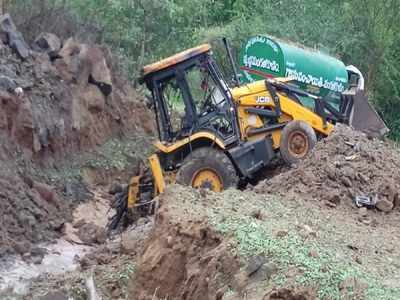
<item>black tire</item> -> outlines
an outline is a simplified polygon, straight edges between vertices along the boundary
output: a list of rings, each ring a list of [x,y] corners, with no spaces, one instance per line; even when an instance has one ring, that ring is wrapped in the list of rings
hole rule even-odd
[[[303,121],[295,120],[288,123],[283,129],[281,134],[280,149],[281,156],[286,163],[290,164],[294,164],[305,158],[311,151],[314,147],[317,141],[317,138],[314,129],[310,125]]]
[[[180,184],[193,187],[192,182],[195,175],[200,171],[210,169],[217,173],[222,183],[222,190],[225,190],[231,187],[237,187],[239,178],[235,169],[230,159],[220,150],[209,147],[203,147],[195,150],[185,158],[182,165],[177,174],[176,182]]]

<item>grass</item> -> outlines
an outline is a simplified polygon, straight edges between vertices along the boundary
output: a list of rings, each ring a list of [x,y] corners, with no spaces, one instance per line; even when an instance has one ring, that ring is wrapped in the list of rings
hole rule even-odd
[[[121,171],[134,164],[141,159],[145,159],[151,149],[148,145],[148,140],[144,137],[137,137],[130,139],[123,141],[119,139],[110,139],[103,145],[98,149],[98,154],[95,156],[90,156],[86,161],[85,165],[91,167],[103,169],[108,170],[115,169]]]
[[[364,285],[364,295],[365,299],[377,300],[400,299],[400,289],[386,287],[379,280],[379,276],[366,272],[354,261],[352,257],[344,258],[337,254],[335,246],[327,246],[323,244],[323,239],[318,238],[320,231],[317,238],[310,237],[305,239],[296,228],[296,222],[315,218],[312,213],[306,210],[304,215],[294,215],[284,200],[272,198],[263,200],[264,211],[267,216],[261,220],[252,217],[250,213],[252,205],[259,208],[261,204],[252,201],[248,202],[243,199],[236,199],[228,196],[224,201],[224,207],[235,207],[234,211],[221,218],[220,209],[209,213],[210,221],[218,231],[225,235],[234,237],[234,251],[245,259],[255,255],[262,254],[268,257],[269,261],[277,265],[279,270],[267,284],[279,287],[294,286],[315,288],[319,299],[343,299],[344,295],[351,300],[357,291],[353,291],[351,285],[346,291],[340,290],[341,284],[346,280],[354,278],[356,282]],[[277,237],[273,230],[281,229],[283,225],[289,231],[284,237]],[[239,208],[243,203],[247,203],[245,209]],[[317,252],[314,256],[310,255],[310,251]],[[226,212],[231,209],[221,209]],[[288,270],[295,270],[295,272],[288,272]]]
[[[237,250],[242,257],[248,257],[259,254],[264,254],[279,267],[279,271],[273,278],[273,283],[278,286],[284,286],[288,280],[285,273],[290,267],[295,267],[297,271],[295,276],[294,281],[298,286],[312,287],[316,286],[319,299],[344,299],[339,287],[346,278],[356,278],[358,281],[367,283],[368,287],[365,295],[366,299],[400,299],[400,290],[387,288],[381,284],[369,274],[364,273],[349,259],[348,261],[338,260],[335,255],[334,251],[325,248],[316,241],[312,241],[304,242],[302,237],[293,231],[288,233],[285,237],[277,238],[271,231],[271,225],[247,216],[240,217],[230,217],[216,225],[218,231],[227,234],[232,234],[238,243]],[[310,250],[316,251],[318,253],[317,257],[310,256]],[[351,298],[353,292],[350,288],[345,294]]]
[[[118,266],[110,269],[107,265],[101,266],[97,266],[96,271],[96,277],[97,283],[101,290],[105,293],[109,291],[111,286],[118,286],[121,292],[121,299],[128,299],[128,285],[130,282],[131,275],[135,273],[136,267],[131,261],[131,257],[125,257],[120,260],[120,262]]]

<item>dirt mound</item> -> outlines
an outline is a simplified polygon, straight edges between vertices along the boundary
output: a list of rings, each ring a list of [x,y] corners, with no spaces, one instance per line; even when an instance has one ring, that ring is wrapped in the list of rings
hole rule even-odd
[[[111,54],[107,49],[97,45],[83,44],[72,38],[62,42],[53,34],[43,33],[36,40],[32,48],[26,43],[8,15],[0,16],[0,199],[0,231],[0,254],[17,251],[22,254],[28,252],[32,243],[50,240],[59,233],[65,220],[69,218],[71,202],[63,199],[57,191],[75,195],[80,186],[70,183],[62,167],[69,165],[74,168],[74,159],[84,152],[103,144],[111,138],[120,138],[135,133],[147,134],[152,132],[153,124],[146,108],[133,88],[116,70]],[[53,177],[58,178],[61,184],[56,189],[44,183],[54,185]]]
[[[229,249],[229,243],[222,241],[222,235],[216,233],[207,222],[204,215],[183,209],[179,200],[174,202],[175,194],[170,190],[159,198],[166,199],[158,213],[154,232],[147,242],[138,264],[137,274],[131,281],[133,285],[130,292],[130,299],[163,299],[167,298],[178,299],[221,299],[223,295],[228,289],[228,285],[232,280],[239,267],[238,263]]]
[[[330,136],[318,142],[311,155],[297,166],[270,179],[265,180],[255,187],[255,191],[259,193],[269,193],[281,195],[285,198],[299,198],[310,200],[324,201],[327,206],[334,207],[342,203],[346,205],[352,205],[357,197],[361,201],[360,195],[364,200],[371,201],[371,206],[375,206],[379,209],[386,212],[400,206],[398,192],[400,188],[400,152],[393,144],[376,139],[369,139],[365,134],[355,131],[345,125],[337,125]]]
[[[57,197],[51,198],[44,196],[44,191],[50,195],[54,193],[50,187],[42,184],[39,190],[36,183],[33,187],[28,185],[18,177],[8,177],[0,176],[0,224],[1,228],[0,243],[0,256],[6,253],[15,251],[22,255],[29,254],[31,250],[31,244],[40,241],[49,241],[59,235],[69,210],[67,205]]]

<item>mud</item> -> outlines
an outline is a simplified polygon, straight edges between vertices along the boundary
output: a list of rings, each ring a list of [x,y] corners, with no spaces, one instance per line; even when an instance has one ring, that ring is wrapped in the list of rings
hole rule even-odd
[[[154,232],[150,236],[138,263],[137,276],[133,276],[131,289],[129,295],[129,299],[163,299],[167,298],[178,299],[220,299],[224,293],[228,290],[228,286],[239,268],[238,262],[229,250],[230,246],[207,222],[206,217],[197,211],[191,211],[181,210],[179,201],[171,201],[172,191],[170,190],[160,197],[162,202],[166,198],[157,214]]]
[[[377,208],[385,212],[399,208],[400,170],[400,154],[398,148],[390,142],[369,138],[364,134],[343,125],[337,125],[330,136],[318,142],[311,155],[302,162],[287,171],[277,175],[260,183],[255,189],[257,193],[279,195],[286,199],[300,199],[320,201],[320,203],[332,208],[339,206],[345,207],[354,207],[354,201],[357,196],[366,196],[376,203]]]
[[[76,257],[83,257],[88,252],[93,250],[90,247],[82,245],[73,244],[63,240],[59,240],[57,243],[49,245],[41,245],[47,252],[40,264],[33,264],[22,260],[17,257],[11,257],[5,262],[0,262],[0,297],[3,290],[8,289],[18,295],[23,295],[29,290],[29,286],[32,280],[44,274],[52,275],[56,275],[75,270],[80,264],[76,261]]]

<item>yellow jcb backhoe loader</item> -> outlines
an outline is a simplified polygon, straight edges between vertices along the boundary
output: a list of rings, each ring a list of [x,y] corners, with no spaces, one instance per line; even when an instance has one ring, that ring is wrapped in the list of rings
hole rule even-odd
[[[155,144],[158,151],[149,157],[150,170],[142,169],[138,176],[133,177],[125,190],[117,195],[113,206],[116,210],[115,216],[110,220],[109,229],[115,229],[121,221],[133,213],[146,214],[152,210],[152,199],[164,191],[166,185],[174,182],[196,188],[203,188],[218,192],[231,187],[236,187],[240,181],[248,180],[267,167],[273,158],[280,155],[285,162],[292,164],[305,157],[311,150],[319,138],[329,135],[333,129],[336,122],[348,123],[353,111],[353,99],[347,96],[343,98],[336,112],[326,104],[324,99],[295,88],[289,84],[290,79],[267,79],[231,88],[227,84],[213,58],[210,45],[205,44],[144,67],[140,82],[146,84],[152,95],[151,104],[156,117],[159,139]],[[315,111],[308,109],[299,101],[299,97],[307,97],[315,101]],[[233,67],[233,60],[227,45],[228,53]]]

